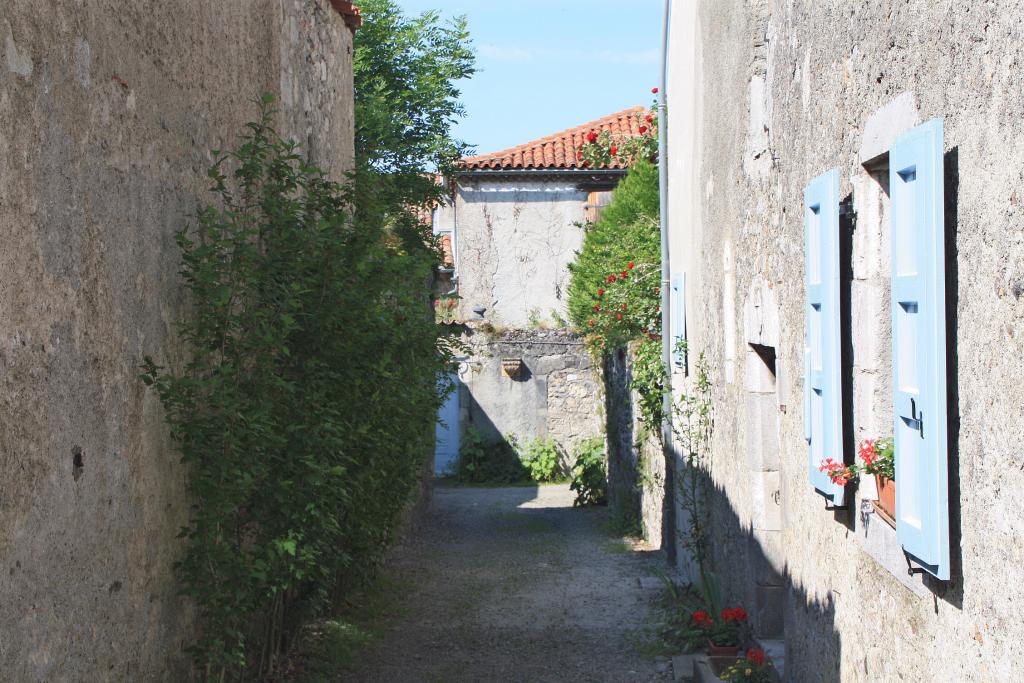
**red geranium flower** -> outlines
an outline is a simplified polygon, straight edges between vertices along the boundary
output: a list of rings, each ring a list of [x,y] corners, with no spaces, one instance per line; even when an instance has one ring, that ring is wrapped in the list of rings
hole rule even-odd
[[[595,305],[593,308],[594,311],[596,312],[600,311],[600,307],[599,305]]]
[[[647,123],[653,123],[653,118],[651,114],[647,114],[644,118]]]
[[[617,277],[613,274],[612,274],[607,277],[607,282],[610,283],[614,282],[616,278]]]
[[[577,158],[578,160],[582,160],[584,155],[582,151],[578,151],[577,154]]]
[[[634,268],[634,264],[635,265],[633,261],[630,261],[627,266],[630,270]]]
[[[448,299],[447,301],[447,305],[450,306],[451,306],[454,304],[454,300],[452,299]]]
[[[750,648],[746,654],[746,659],[754,664],[759,666],[764,664],[766,657],[765,652],[759,648]]]
[[[691,619],[694,623],[700,626],[706,627],[713,625],[713,620],[709,614],[702,610],[698,610],[692,613]]]
[[[594,131],[590,131],[587,135],[586,140],[591,143],[595,143],[597,140],[598,136],[596,132]]]
[[[621,313],[619,314],[617,314],[617,320],[619,320],[621,321],[623,317]]]
[[[603,296],[604,292],[604,289],[602,288],[598,288],[597,293],[597,294],[599,297]]]
[[[657,87],[655,87],[651,89],[652,94],[656,94],[659,92],[659,88]]]
[[[612,145],[610,149],[610,154],[613,156],[617,155],[618,149],[616,145]]]
[[[641,125],[639,128],[639,133],[642,134],[647,133],[645,132],[649,129],[645,126]]]

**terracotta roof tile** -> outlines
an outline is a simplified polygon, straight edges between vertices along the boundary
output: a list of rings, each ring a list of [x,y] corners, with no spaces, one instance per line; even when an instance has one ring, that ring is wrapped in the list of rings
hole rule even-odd
[[[596,132],[607,130],[616,136],[634,137],[639,135],[639,116],[647,111],[643,106],[637,106],[573,128],[511,148],[497,152],[464,158],[459,161],[458,167],[464,169],[522,170],[583,169],[582,163],[577,158],[578,149],[585,143],[585,135],[592,130]],[[626,168],[617,161],[606,168],[620,169]]]

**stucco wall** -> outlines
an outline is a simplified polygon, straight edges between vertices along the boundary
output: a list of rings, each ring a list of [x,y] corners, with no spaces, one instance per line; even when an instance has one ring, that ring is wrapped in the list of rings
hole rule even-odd
[[[675,3],[669,86],[671,256],[675,269],[686,269],[691,353],[704,352],[709,359],[716,417],[710,480],[715,556],[727,595],[751,608],[782,601],[790,681],[999,681],[1024,679],[1019,650],[1023,514],[1017,500],[1024,481],[1024,405],[1015,386],[1024,371],[1024,242],[1019,205],[1024,153],[1024,99],[1019,70],[1024,51],[1020,26],[1024,11],[1007,3],[865,2],[833,3],[705,0]],[[860,501],[872,495],[866,483],[848,511],[828,511],[807,480],[806,443],[802,437],[803,241],[802,192],[809,180],[832,167],[840,168],[842,197],[852,194],[858,222],[848,238],[852,332],[850,336],[853,433],[857,437],[875,433],[886,423],[887,331],[886,236],[870,216],[886,209],[863,165],[900,133],[935,116],[945,120],[948,303],[954,343],[950,497],[954,580],[945,583],[909,578],[893,559],[892,539],[872,515],[861,515]],[[753,342],[776,350],[775,374],[766,386],[763,360],[751,352]],[[776,317],[773,335],[763,335],[757,317]]]
[[[485,180],[461,177],[454,208],[457,231],[456,243],[461,317],[472,318],[474,307],[484,306],[486,320],[505,326],[524,328],[530,323],[531,315],[541,320],[552,321],[552,311],[565,318],[567,290],[569,279],[568,266],[582,243],[583,230],[578,224],[584,220],[587,193],[579,190],[573,181],[505,180]],[[452,221],[446,214],[439,219],[442,225]]]
[[[552,438],[558,441],[569,456],[578,441],[603,434],[603,420],[601,412],[602,394],[598,370],[592,366],[591,359],[580,337],[563,330],[511,330],[489,333],[476,327],[465,337],[471,352],[462,364],[460,372],[464,425],[472,425],[494,440],[513,435],[521,442],[536,438]],[[514,379],[502,370],[502,359],[521,359],[524,370]]]
[[[280,96],[282,132],[296,137],[322,165],[338,173],[352,161],[351,33],[326,0],[277,0],[149,3],[6,0],[0,18],[0,471],[0,670],[5,681],[185,680],[187,673],[183,644],[194,635],[192,610],[177,592],[171,566],[182,549],[175,536],[188,517],[184,471],[169,440],[158,401],[137,379],[143,353],[179,367],[183,359],[173,324],[185,312],[174,235],[207,198],[209,149],[231,146],[244,123],[257,115],[252,100],[266,91]]]

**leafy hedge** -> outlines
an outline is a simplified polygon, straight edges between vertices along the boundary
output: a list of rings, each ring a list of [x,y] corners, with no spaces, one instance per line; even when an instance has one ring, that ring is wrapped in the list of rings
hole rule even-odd
[[[449,358],[430,311],[428,288],[435,256],[423,234],[410,234],[411,225],[354,220],[351,208],[364,202],[350,188],[330,181],[274,132],[267,98],[260,119],[250,125],[237,150],[218,154],[209,172],[214,196],[193,229],[182,229],[177,238],[183,254],[182,272],[191,303],[190,315],[180,324],[192,356],[182,371],[168,371],[146,358],[144,380],[157,389],[188,470],[193,509],[185,530],[186,553],[178,568],[184,591],[199,606],[201,633],[191,652],[206,678],[250,678],[271,670],[290,626],[325,607],[335,587],[369,570],[386,547],[432,447],[433,427],[440,401],[436,380]]]
[[[568,291],[568,307],[570,319],[574,326],[582,331],[591,333],[589,321],[594,318],[594,307],[602,304],[598,291],[606,284],[609,275],[620,273],[630,261],[642,269],[659,273],[655,278],[660,278],[660,251],[658,168],[647,161],[641,160],[636,163],[615,190],[610,204],[604,208],[599,220],[587,227],[582,247],[574,263],[570,264],[571,279]]]

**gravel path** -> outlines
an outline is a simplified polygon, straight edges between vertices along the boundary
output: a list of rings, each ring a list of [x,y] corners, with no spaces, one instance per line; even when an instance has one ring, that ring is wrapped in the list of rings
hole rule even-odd
[[[649,621],[648,613],[659,585],[652,572],[663,564],[659,554],[630,546],[602,530],[607,509],[574,509],[567,484],[532,488],[477,489],[439,487],[435,492],[432,513],[421,531],[398,548],[388,563],[388,574],[409,589],[404,614],[361,655],[362,667],[344,680],[378,683],[433,682],[632,682],[671,681],[668,660],[647,658],[635,650],[639,632]]]

